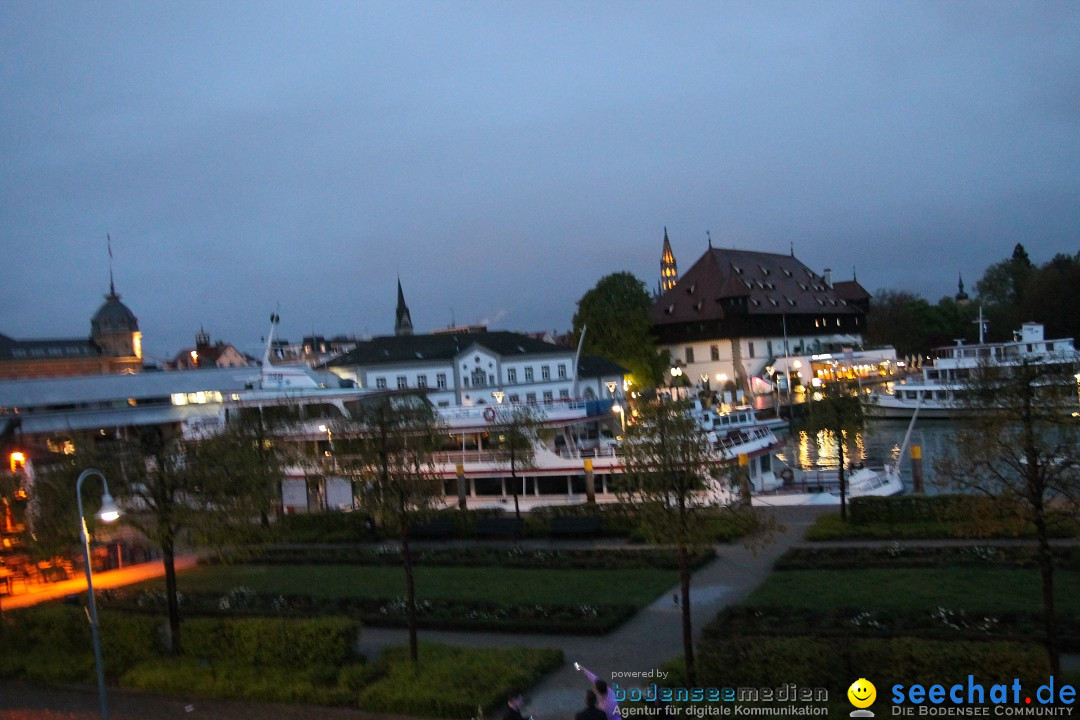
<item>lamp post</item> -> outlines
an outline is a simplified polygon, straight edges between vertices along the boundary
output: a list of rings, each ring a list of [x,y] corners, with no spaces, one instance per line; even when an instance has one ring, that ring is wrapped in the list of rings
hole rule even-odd
[[[332,437],[332,429],[327,425],[321,423],[318,427],[320,432],[326,432],[328,443],[328,448],[323,455],[330,458],[330,471],[337,474],[337,466]],[[326,496],[328,489],[328,479],[324,484],[321,501],[323,510],[327,510],[327,500]],[[355,493],[353,493],[353,509],[355,509]]]
[[[624,433],[625,431],[625,411],[621,404],[616,403],[612,407],[612,412],[618,413],[620,417],[621,428]]]
[[[103,720],[108,720],[108,711],[96,605],[92,577],[89,537],[83,507],[81,488],[85,479],[93,474],[100,477],[103,483],[104,491],[101,509],[97,515],[103,522],[112,522],[121,515],[109,492],[106,478],[100,471],[91,468],[83,471],[78,477],[76,490],[83,548],[92,638],[100,700],[101,715]]]

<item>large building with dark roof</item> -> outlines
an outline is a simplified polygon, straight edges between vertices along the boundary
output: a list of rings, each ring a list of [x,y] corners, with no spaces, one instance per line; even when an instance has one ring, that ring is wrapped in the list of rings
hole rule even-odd
[[[829,270],[820,276],[792,255],[709,247],[697,262],[657,299],[650,312],[658,347],[668,350],[674,363],[693,384],[701,380],[717,390],[717,385],[732,382],[745,392],[758,392],[751,378],[765,378],[778,357],[832,352],[861,345],[870,295],[854,280],[839,288],[833,285]]]
[[[139,372],[142,368],[141,334],[137,319],[110,284],[110,292],[91,320],[91,333],[89,338],[19,340],[0,334],[0,379],[55,377]]]
[[[582,358],[579,365],[575,360],[575,350],[508,331],[480,331],[476,328],[463,328],[459,333],[452,329],[431,334],[383,336],[359,342],[354,349],[328,362],[328,369],[364,389],[425,389],[436,406],[468,406],[499,403],[500,397],[511,402],[548,403],[575,398],[607,398],[621,394],[625,370],[617,365]]]

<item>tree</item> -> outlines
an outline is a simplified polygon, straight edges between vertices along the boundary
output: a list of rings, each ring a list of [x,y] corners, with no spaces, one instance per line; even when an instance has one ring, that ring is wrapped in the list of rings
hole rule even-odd
[[[1001,512],[978,518],[992,529],[1002,523],[1020,523],[1034,528],[1037,562],[1040,578],[1045,639],[1053,676],[1061,673],[1054,594],[1054,559],[1049,543],[1052,524],[1066,518],[1075,520],[1080,498],[1080,428],[1072,414],[1077,409],[1077,366],[1073,360],[1064,358],[1058,363],[1036,363],[1023,359],[1011,365],[984,365],[968,378],[957,402],[965,418],[956,433],[951,452],[934,462],[935,471],[954,487],[994,498]]]
[[[1024,320],[1031,320],[1043,323],[1048,337],[1053,338],[1071,337],[1080,339],[1080,316],[1074,309],[1077,303],[1077,290],[1080,286],[1080,253],[1075,255],[1059,254],[1031,273],[1024,291],[1020,311]]]
[[[181,649],[181,629],[175,565],[176,550],[183,544],[217,548],[254,542],[262,538],[261,522],[280,494],[281,451],[262,423],[237,421],[226,425],[219,433],[195,439],[167,435],[158,428],[145,428],[134,441],[112,440],[102,445],[84,448],[43,473],[43,483],[34,483],[38,495],[33,526],[45,544],[77,544],[77,527],[69,518],[75,516],[75,477],[87,467],[98,467],[108,479],[113,494],[124,510],[121,521],[135,528],[161,549],[165,575],[171,651],[178,654]],[[100,490],[87,492],[88,509],[100,501]]]
[[[674,544],[678,551],[681,598],[683,651],[688,685],[696,684],[691,618],[689,551],[712,544],[709,528],[710,515],[729,497],[724,491],[730,487],[731,466],[721,464],[709,446],[707,439],[689,413],[689,403],[682,401],[663,401],[657,398],[642,398],[635,405],[635,423],[627,427],[621,450],[626,471],[618,480],[617,493],[632,509],[648,539],[653,542]]]
[[[596,285],[579,299],[573,321],[573,338],[576,343],[585,330],[583,352],[604,357],[625,367],[630,371],[632,382],[639,387],[652,387],[660,383],[665,369],[663,359],[657,354],[651,331],[652,323],[648,315],[652,302],[644,283],[630,272],[617,272],[601,278]]]
[[[986,308],[989,319],[989,331],[990,339],[999,340],[1011,340],[1011,333],[1025,319],[1022,315],[1022,306],[1024,302],[1028,283],[1035,268],[1022,244],[1017,243],[1010,258],[990,266],[976,285],[979,300]]]
[[[496,409],[495,419],[489,431],[493,440],[505,455],[505,462],[511,471],[511,483],[514,500],[515,516],[520,519],[519,497],[520,485],[516,472],[532,467],[538,438],[543,426],[540,414],[535,407],[523,404],[513,403],[509,405],[499,405]]]
[[[361,505],[381,520],[385,527],[396,527],[399,535],[406,583],[406,603],[410,658],[414,664],[418,661],[415,586],[409,534],[417,520],[443,496],[443,483],[435,471],[432,454],[439,446],[444,433],[430,404],[421,393],[391,393],[370,398],[362,402],[357,416],[350,422],[339,423],[335,434],[341,437],[339,462],[343,469],[359,477]]]
[[[856,387],[850,382],[842,381],[824,384],[820,392],[820,397],[815,397],[809,405],[809,412],[804,429],[811,434],[822,432],[832,435],[837,442],[841,521],[847,522],[847,497],[845,443],[848,435],[862,430],[865,425],[866,413]]]

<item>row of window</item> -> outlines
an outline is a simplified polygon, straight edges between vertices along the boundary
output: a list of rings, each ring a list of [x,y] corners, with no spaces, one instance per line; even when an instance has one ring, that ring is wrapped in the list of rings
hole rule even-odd
[[[487,373],[481,368],[477,368],[471,374],[462,377],[462,386],[468,387],[496,386],[495,376]],[[438,389],[447,389],[447,375],[439,372],[436,376],[436,385]],[[514,384],[518,382],[516,368],[508,368],[507,373],[507,384]],[[546,381],[551,381],[551,367],[547,365],[541,365],[541,380]],[[408,378],[403,374],[396,377],[398,389],[408,389]],[[557,368],[558,378],[564,380],[568,378],[568,373],[566,364],[559,364]],[[525,382],[534,382],[534,367],[524,367],[524,374]],[[420,374],[417,378],[417,387],[422,389],[428,387],[426,375]],[[376,382],[376,389],[387,389],[387,377],[377,377]]]
[[[720,360],[720,355],[719,346],[714,344],[710,346],[710,357],[711,361],[715,362]],[[695,362],[694,348],[689,346],[685,348],[686,363],[690,364]],[[749,358],[756,358],[756,352],[755,343],[751,340],[748,344],[748,354]],[[769,345],[769,355],[772,353],[770,340]]]

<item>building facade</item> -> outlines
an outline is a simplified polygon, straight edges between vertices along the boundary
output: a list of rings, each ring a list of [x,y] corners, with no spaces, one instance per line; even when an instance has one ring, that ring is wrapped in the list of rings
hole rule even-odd
[[[650,312],[658,349],[668,350],[676,376],[684,376],[693,384],[758,394],[772,389],[777,359],[791,356],[838,352],[861,346],[865,325],[865,307],[844,297],[858,293],[850,280],[841,294],[833,285],[829,270],[820,276],[792,255],[710,248],[669,290],[660,295]],[[665,241],[664,257],[671,248]]]

